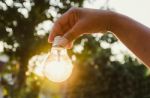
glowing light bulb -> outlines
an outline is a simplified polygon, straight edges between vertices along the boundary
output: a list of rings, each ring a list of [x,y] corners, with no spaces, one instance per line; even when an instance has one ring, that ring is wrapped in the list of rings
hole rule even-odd
[[[43,70],[45,77],[46,77],[50,80],[54,82],[62,82],[68,79],[72,72],[73,66],[71,61],[67,53],[67,50],[64,48],[58,45],[63,45],[62,42],[64,43],[62,39],[61,41],[62,37],[56,37],[58,38],[54,39],[53,47],[51,49],[50,53],[48,53],[48,55],[44,63],[44,72]]]

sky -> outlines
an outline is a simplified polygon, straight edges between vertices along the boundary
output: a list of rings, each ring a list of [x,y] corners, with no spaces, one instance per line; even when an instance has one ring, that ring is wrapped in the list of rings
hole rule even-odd
[[[123,14],[128,16],[147,26],[150,27],[150,0],[110,0],[109,5],[110,7],[115,9],[115,11],[116,11]],[[84,5],[85,7],[90,8],[94,8],[98,9],[103,5],[104,5],[106,0],[91,0],[89,1],[91,2],[87,2],[90,0],[87,0],[86,1]]]
[[[110,0],[109,5],[110,8],[114,8],[115,10],[116,11],[123,14],[128,16],[145,25],[149,27],[150,27],[150,0]],[[123,58],[121,54],[125,52],[127,53],[127,52],[132,55],[133,55],[123,44],[119,42],[120,43],[117,43],[112,46],[113,48],[112,47],[112,52],[117,55],[117,60],[121,60]],[[104,5],[106,0],[85,0],[84,7],[89,8],[93,8],[98,9],[103,5]],[[0,53],[3,52],[3,42],[0,41]],[[0,60],[2,61],[6,61],[7,57],[4,55],[5,56],[0,56]],[[103,47],[107,48],[108,47],[110,46],[105,43],[103,43]],[[45,22],[46,26],[45,24],[45,28],[47,28],[49,27],[46,27],[48,23],[50,25],[52,24],[48,22]],[[42,34],[42,31],[38,31],[39,35]],[[8,0],[7,0],[11,5],[11,2],[9,2],[13,0]],[[0,93],[0,97],[1,98],[2,93],[1,95]],[[41,26],[40,24],[40,28],[42,28]],[[112,59],[114,59],[113,56]],[[2,91],[0,91],[1,94]],[[120,52],[117,51],[119,50]],[[25,11],[24,12],[25,14]]]
[[[108,4],[110,8],[116,9],[114,10],[116,11],[123,14],[128,16],[145,25],[149,27],[150,27],[150,11],[147,10],[150,10],[150,5],[149,7],[150,1],[150,0],[110,0]],[[119,59],[122,60],[119,58],[123,58],[123,56],[119,54],[127,53],[131,54],[134,58],[135,56],[120,42],[111,46],[112,48],[112,52],[115,54],[117,54],[117,58],[115,59]],[[91,8],[98,9],[104,5],[106,1],[107,0],[85,0],[84,5],[85,8]],[[43,32],[46,32],[39,29],[41,28],[43,28],[47,31],[49,31],[51,25],[52,27],[52,23],[49,21],[44,21],[41,26],[41,24],[40,23],[36,29],[37,30],[37,34],[42,36]],[[3,52],[3,44],[0,40],[0,53]],[[105,43],[104,43],[101,45],[105,48],[106,48],[109,46]],[[13,0],[6,0],[6,1],[10,1],[7,3],[11,4],[12,2],[9,2],[12,1]],[[120,52],[117,51],[119,50]],[[1,61],[1,57],[0,59]]]
[[[109,0],[109,4],[108,2],[109,7],[114,9],[117,12],[125,15],[130,17],[135,20],[149,27],[150,27],[150,0]],[[120,42],[119,42],[117,43],[116,43],[111,46],[112,48],[112,53],[116,56],[111,58],[113,59],[111,60],[118,60],[122,62],[123,60],[123,56],[124,54],[128,54],[135,58],[137,58],[127,47]],[[98,9],[105,4],[107,0],[86,0],[84,4],[84,7],[87,8],[91,8]],[[106,42],[101,45],[105,48],[109,47]],[[139,62],[141,62],[140,59]]]

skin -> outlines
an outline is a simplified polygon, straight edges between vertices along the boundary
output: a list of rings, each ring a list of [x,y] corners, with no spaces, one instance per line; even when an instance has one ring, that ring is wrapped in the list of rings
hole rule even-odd
[[[68,48],[72,47],[72,42],[78,37],[83,34],[91,34],[95,32],[101,32],[110,31],[114,33],[118,39],[119,39],[140,59],[144,62],[144,64],[150,67],[150,28],[147,27],[130,18],[126,16],[115,12],[109,11],[99,10],[95,9],[79,8],[72,8],[65,13],[55,22],[51,32],[49,36],[48,40],[50,43],[53,42],[55,36],[60,35],[64,37],[69,40],[69,41],[66,46]]]

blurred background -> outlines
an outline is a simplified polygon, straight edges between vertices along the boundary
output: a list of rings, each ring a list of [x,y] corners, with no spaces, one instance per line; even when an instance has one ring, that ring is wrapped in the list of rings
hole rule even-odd
[[[131,17],[136,20],[150,27],[150,13],[148,13],[150,8],[149,3],[150,5],[150,0],[0,0],[0,98],[150,98],[150,73],[148,69],[119,41],[109,32],[104,35],[100,34],[86,35],[82,36],[76,40],[72,49],[68,50],[69,55],[72,60],[74,65],[74,69],[73,73],[70,78],[66,81],[62,83],[54,83],[44,78],[42,72],[42,66],[41,62],[50,49],[52,45],[47,42],[48,35],[55,20],[59,17],[71,7],[80,7],[93,8],[105,10],[111,10],[119,12]]]

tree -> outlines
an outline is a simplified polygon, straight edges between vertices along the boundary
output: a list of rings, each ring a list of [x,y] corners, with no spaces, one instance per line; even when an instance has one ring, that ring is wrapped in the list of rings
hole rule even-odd
[[[63,13],[71,7],[74,6],[81,6],[83,2],[83,0],[78,1],[74,0],[62,1],[64,0],[55,0],[57,1],[51,0],[25,0],[27,1],[21,0],[13,0],[12,2],[7,0],[1,0],[0,3],[1,4],[0,9],[0,40],[3,41],[4,45],[4,51],[3,53],[7,55],[10,58],[7,64],[4,65],[6,65],[1,78],[1,83],[4,87],[7,92],[6,97],[17,98],[27,98],[25,97],[31,98],[36,97],[38,94],[39,88],[33,80],[32,86],[30,91],[27,91],[28,88],[26,82],[26,78],[27,78],[26,74],[28,62],[30,58],[36,54],[40,53],[44,51],[47,51],[50,46],[47,42],[47,37],[48,33],[47,33],[43,36],[38,36],[37,32],[35,28],[41,23],[46,20],[54,21],[56,17],[51,14],[53,13],[49,13],[50,8],[51,9],[57,13],[58,15]],[[11,84],[7,81],[8,80],[3,77],[7,74],[8,75],[9,74],[13,80],[11,80],[15,82]],[[34,88],[34,94],[32,91]]]
[[[85,35],[78,39],[75,43],[77,45],[82,43],[84,49],[83,49],[81,53],[75,52],[71,53],[75,55],[76,55],[77,60],[75,63],[75,71],[68,83],[68,91],[65,93],[69,96],[66,98],[119,98],[149,98],[150,94],[149,87],[150,83],[149,79],[150,75],[148,73],[147,75],[148,69],[142,64],[138,63],[138,61],[134,58],[133,58],[128,55],[124,55],[124,63],[117,61],[118,60],[113,61],[109,58],[114,55],[113,54],[112,55],[111,48],[106,48],[105,50],[102,46],[101,48],[101,43],[104,41],[110,44],[110,45],[115,43],[116,41],[115,37],[111,36],[113,35],[109,33],[97,39],[93,36],[89,35]]]
[[[48,20],[52,22],[60,15],[66,11],[73,6],[82,6],[84,0],[30,0],[26,1],[22,0],[13,0],[12,4],[11,1],[7,0],[0,0],[0,41],[3,42],[4,50],[2,54],[8,55],[9,59],[5,66],[2,64],[1,68],[3,67],[0,74],[0,86],[3,87],[4,98],[37,98],[40,90],[40,86],[43,82],[42,78],[37,78],[36,74],[27,75],[28,66],[28,62],[33,56],[42,52],[48,51],[51,46],[47,42],[48,31],[43,35],[38,35],[36,28],[41,22]],[[71,78],[62,85],[67,85],[67,89],[65,93],[67,98],[129,98],[150,98],[150,88],[149,90],[150,82],[149,76],[147,69],[144,65],[140,64],[137,60],[127,55],[124,56],[124,63],[120,62],[116,60],[114,61],[110,59],[113,55],[110,48],[103,48],[101,45],[103,41],[111,45],[115,43],[118,40],[109,33],[100,37],[92,35],[85,35],[79,38],[75,43],[73,49],[68,51],[70,56],[76,57],[74,64],[75,66],[73,74]],[[75,47],[80,46],[81,50],[79,51],[75,51]],[[107,6],[102,9],[109,9]]]

